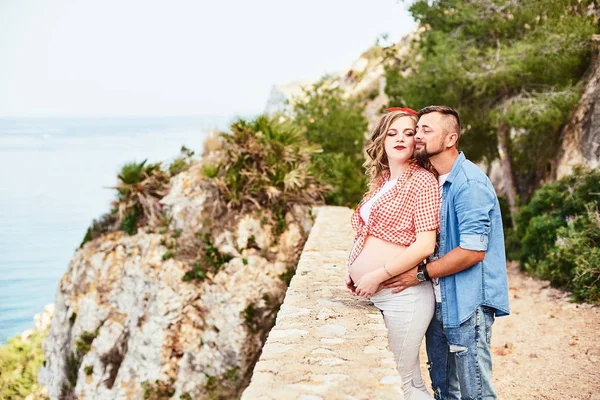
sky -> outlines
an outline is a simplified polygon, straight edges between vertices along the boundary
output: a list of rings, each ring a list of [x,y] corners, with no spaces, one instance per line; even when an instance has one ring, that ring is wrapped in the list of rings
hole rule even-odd
[[[0,117],[173,116],[256,114],[263,111],[272,85],[319,78],[325,74],[338,73],[346,69],[383,34],[388,34],[389,41],[396,41],[416,27],[407,10],[407,1],[389,0],[257,0],[253,1],[231,0],[102,0],[0,0]]]

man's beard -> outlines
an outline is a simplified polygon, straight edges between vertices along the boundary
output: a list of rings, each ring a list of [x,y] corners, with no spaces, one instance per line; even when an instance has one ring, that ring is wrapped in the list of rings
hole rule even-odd
[[[441,143],[438,149],[433,151],[429,150],[426,143],[420,143],[418,144],[422,144],[423,148],[415,148],[415,156],[422,158],[426,158],[428,157],[430,158],[439,154],[443,152],[443,143]]]

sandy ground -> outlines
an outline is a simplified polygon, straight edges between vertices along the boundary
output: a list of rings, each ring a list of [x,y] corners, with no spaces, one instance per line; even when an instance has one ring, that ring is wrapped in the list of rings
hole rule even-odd
[[[548,282],[534,279],[520,272],[516,264],[509,264],[508,268],[511,315],[497,319],[492,330],[493,381],[500,399],[507,400],[554,399],[559,400],[582,399],[600,400],[600,307],[583,304],[571,303],[569,294],[549,287]],[[423,346],[421,355],[423,376],[430,388],[430,383],[425,363],[426,357]]]

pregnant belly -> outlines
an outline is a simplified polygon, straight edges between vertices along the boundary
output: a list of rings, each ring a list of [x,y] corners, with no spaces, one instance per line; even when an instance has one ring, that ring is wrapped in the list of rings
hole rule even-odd
[[[407,247],[383,240],[372,236],[367,236],[363,249],[359,255],[354,261],[349,270],[351,278],[355,283],[359,281],[362,276],[376,269],[381,267],[384,263],[389,264],[391,260],[400,255]]]

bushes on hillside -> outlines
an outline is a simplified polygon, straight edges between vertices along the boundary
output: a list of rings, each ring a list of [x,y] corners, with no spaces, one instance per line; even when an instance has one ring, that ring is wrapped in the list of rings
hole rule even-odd
[[[582,91],[581,81],[590,64],[593,49],[592,36],[599,32],[597,3],[591,0],[466,1],[456,0],[416,0],[411,2],[410,11],[415,19],[423,28],[420,39],[411,44],[410,57],[400,57],[386,64],[386,91],[392,104],[419,108],[433,104],[444,104],[455,108],[461,113],[463,133],[459,146],[472,161],[484,160],[489,164],[498,158],[514,183],[505,179],[511,193],[509,210],[517,210],[516,194],[523,200],[530,199],[539,182],[547,177],[560,141],[560,130],[579,101]]]
[[[581,168],[575,169],[572,175],[546,185],[537,191],[529,204],[522,209],[518,217],[518,235],[521,241],[521,266],[534,276],[549,280],[554,286],[572,290],[576,299],[596,302],[600,301],[600,202],[600,171]]]
[[[94,220],[88,229],[80,247],[105,233],[121,229],[130,235],[136,234],[139,227],[148,225],[156,227],[162,223],[164,218],[158,201],[168,193],[170,177],[188,168],[190,158],[194,154],[182,146],[182,156],[174,161],[169,168],[168,172],[163,170],[161,163],[146,164],[147,159],[139,163],[134,162],[124,165],[118,175],[118,183],[114,188],[117,192],[117,198],[112,204],[111,212],[103,215],[98,220]]]
[[[40,390],[37,380],[38,371],[44,361],[44,356],[41,344],[47,333],[46,331],[36,331],[25,341],[19,336],[9,339],[6,345],[0,348],[0,399],[12,400],[23,399],[32,393]]]
[[[168,193],[170,174],[161,169],[161,163],[150,164],[146,165],[146,160],[140,163],[130,163],[124,166],[120,174],[118,175],[119,181],[115,188],[117,191],[117,199],[113,204],[117,214],[117,222],[124,231],[130,234],[135,234],[138,226],[147,224],[155,226],[159,224],[161,219],[161,213],[157,202]]]
[[[321,199],[324,188],[311,172],[311,156],[321,151],[320,147],[310,143],[304,138],[300,129],[285,117],[271,117],[263,115],[251,121],[241,119],[231,124],[231,133],[222,133],[224,157],[218,165],[213,165],[210,172],[227,202],[229,208],[237,209],[260,208],[269,208],[282,218],[291,204],[314,204]]]
[[[319,145],[323,148],[323,152],[314,154],[312,169],[317,177],[329,185],[325,198],[327,204],[353,207],[360,201],[366,190],[366,178],[364,169],[362,165],[364,161],[362,150],[367,129],[367,121],[363,114],[364,107],[357,99],[343,97],[343,91],[334,80],[325,78],[304,90],[305,100],[294,103],[293,112],[294,120],[302,129],[306,138],[311,142]]]

